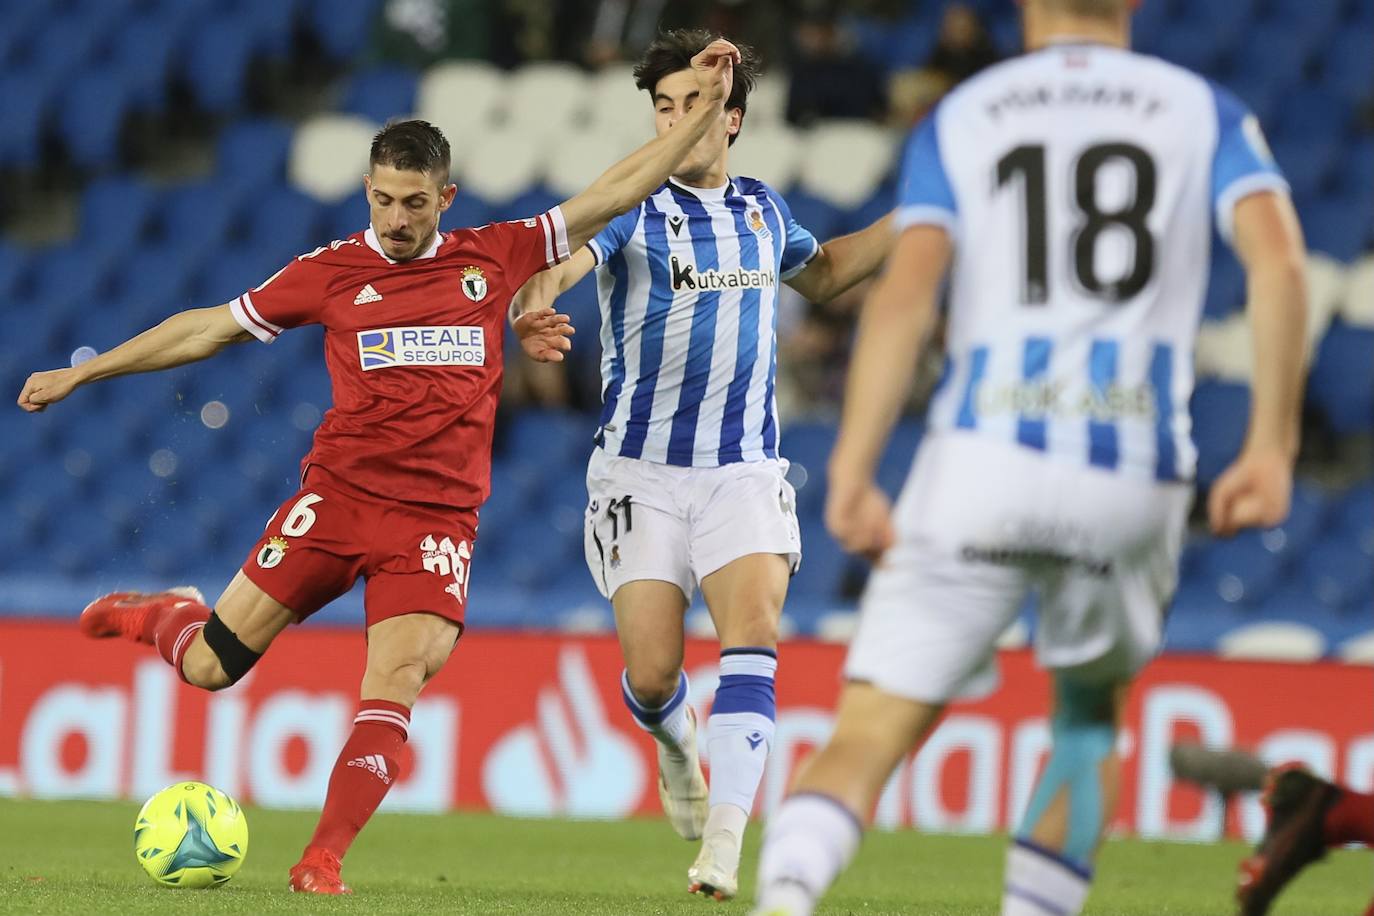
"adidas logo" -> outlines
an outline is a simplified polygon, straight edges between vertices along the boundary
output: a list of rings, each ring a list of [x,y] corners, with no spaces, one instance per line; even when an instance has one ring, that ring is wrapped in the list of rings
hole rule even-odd
[[[353,301],[355,306],[381,301],[384,297],[375,290],[373,286],[369,283],[364,286],[358,293]]]
[[[385,784],[389,785],[391,781],[384,758],[378,755],[366,755],[349,761],[345,766],[350,767],[356,767],[364,769],[379,777]]]

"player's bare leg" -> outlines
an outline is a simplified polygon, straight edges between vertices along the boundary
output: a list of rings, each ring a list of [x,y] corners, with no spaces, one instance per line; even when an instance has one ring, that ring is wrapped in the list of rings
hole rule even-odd
[[[341,862],[351,843],[382,801],[403,768],[410,712],[424,684],[439,672],[452,651],[460,631],[456,622],[433,614],[413,613],[381,620],[368,628],[367,664],[360,691],[360,703],[352,731],[333,768],[320,821],[299,862],[290,871],[291,890],[321,894],[345,894],[351,891],[341,880]]]
[[[622,694],[635,722],[655,738],[659,771],[659,793],[664,812],[677,833],[687,839],[700,838],[707,815],[707,788],[698,757],[695,715],[686,700],[687,682],[683,670],[683,620],[688,602],[678,585],[658,580],[636,580],[618,587],[612,598],[619,639],[626,667],[622,677]]]
[[[1053,741],[1050,757],[1033,793],[1023,821],[1008,852],[1002,912],[1005,916],[1042,913],[1044,900],[1051,900],[1067,914],[1078,914],[1089,891],[1092,874],[1091,865],[1105,829],[1117,807],[1121,777],[1116,741],[1129,693],[1128,682],[1095,682],[1060,673],[1055,676],[1055,706],[1051,723]]]
[[[809,916],[822,895],[851,859],[860,841],[864,821],[894,769],[930,733],[944,706],[922,703],[888,694],[868,683],[850,682],[845,685],[838,706],[835,729],[827,745],[800,768],[787,799],[769,821],[760,856],[756,913],[772,916]]]
[[[777,554],[755,553],[737,559],[702,579],[701,588],[716,628],[721,648],[720,680],[708,725],[708,749],[711,762],[710,803],[701,849],[688,874],[689,891],[722,900],[734,897],[738,887],[738,869],[743,836],[772,744],[776,714],[774,685],[778,625],[790,575],[788,560]]]
[[[212,691],[228,687],[243,677],[276,637],[295,617],[295,613],[266,594],[240,571],[222,594],[212,613],[197,589],[186,587],[159,593],[115,593],[93,601],[83,612],[78,624],[84,634],[96,638],[122,637],[155,646],[163,657],[187,683]]]

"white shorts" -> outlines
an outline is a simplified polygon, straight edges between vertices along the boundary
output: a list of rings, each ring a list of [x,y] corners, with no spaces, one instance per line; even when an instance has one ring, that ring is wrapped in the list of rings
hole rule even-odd
[[[679,586],[689,604],[700,580],[735,560],[753,553],[783,554],[795,573],[801,555],[799,527],[795,511],[795,492],[784,476],[788,464],[782,460],[734,463],[712,468],[681,467],[610,455],[599,447],[593,450],[587,473],[588,504],[585,515],[584,546],[586,561],[600,592],[609,599],[623,583],[641,580],[662,580]]]
[[[1078,669],[1083,676],[1106,680],[1132,676],[1159,650],[1165,609],[1173,594],[1192,491],[1189,484],[1130,480],[1104,470],[1065,463],[1032,450],[969,433],[940,433],[925,440],[893,514],[898,540],[872,575],[862,601],[860,623],[847,655],[846,678],[869,682],[888,693],[930,704],[985,693],[996,687],[995,640],[1014,620],[1029,593],[1037,592],[1040,600],[1035,639],[1036,660],[1049,669]]]

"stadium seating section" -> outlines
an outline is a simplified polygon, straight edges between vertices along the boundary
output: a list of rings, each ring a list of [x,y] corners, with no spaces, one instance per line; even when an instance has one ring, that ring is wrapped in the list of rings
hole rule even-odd
[[[536,64],[508,74],[480,62],[450,61],[420,73],[400,67],[346,68],[333,110],[294,124],[247,115],[246,87],[254,64],[291,54],[293,29],[307,31],[334,60],[347,64],[363,53],[377,2],[309,0],[8,0],[0,40],[0,168],[21,173],[58,148],[85,178],[78,232],[70,241],[37,251],[0,240],[0,295],[7,324],[0,376],[11,393],[34,368],[68,363],[83,348],[102,350],[186,305],[222,303],[266,278],[294,255],[362,228],[367,216],[359,185],[371,132],[387,117],[414,112],[441,125],[452,141],[460,195],[455,224],[530,215],[575,191],[648,134],[649,110],[622,66],[591,75],[564,63]],[[12,517],[0,530],[0,604],[9,613],[75,611],[96,589],[193,581],[211,590],[224,584],[276,505],[294,490],[296,465],[331,398],[316,329],[289,332],[272,347],[239,346],[200,366],[83,389],[59,409],[29,418],[7,411],[0,436],[0,491]],[[1292,184],[1313,254],[1310,412],[1339,436],[1374,432],[1374,135],[1356,117],[1374,84],[1374,4],[1355,0],[1148,0],[1135,25],[1139,45],[1227,83],[1259,113]],[[1370,654],[1374,591],[1374,480],[1343,490],[1301,483],[1290,520],[1278,528],[1217,543],[1199,535],[1188,544],[1169,630],[1172,648],[1249,655]],[[469,620],[473,626],[605,629],[612,621],[581,561],[582,473],[592,422],[587,416],[517,412],[502,423],[491,502],[484,508]],[[833,121],[802,133],[784,122],[786,77],[774,71],[760,85],[731,164],[785,190],[798,217],[821,238],[862,226],[890,205],[896,136],[870,123]],[[1250,349],[1242,313],[1245,283],[1233,256],[1218,242],[1197,357],[1201,379],[1193,404],[1202,486],[1211,483],[1239,446],[1246,422]],[[823,467],[835,430],[830,423],[794,422],[783,430],[805,532],[806,560],[792,587],[788,631],[842,639],[852,628],[852,593],[864,573],[822,530]],[[120,130],[134,114],[163,112],[176,85],[219,124],[214,174],[179,186],[156,186],[121,164]],[[852,22],[865,51],[895,70],[923,59],[934,39],[939,4],[925,3],[900,25]],[[903,424],[880,473],[885,487],[898,488],[922,428]],[[1010,3],[978,0],[1000,44],[1010,51],[1018,40]],[[567,301],[583,329],[597,326],[595,295],[583,285]],[[325,616],[356,623],[356,593]],[[692,628],[709,633],[709,619],[696,610]]]

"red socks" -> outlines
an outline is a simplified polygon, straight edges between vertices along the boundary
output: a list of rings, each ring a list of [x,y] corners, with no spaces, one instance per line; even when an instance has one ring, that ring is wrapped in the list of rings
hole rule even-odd
[[[1325,843],[1330,846],[1358,843],[1374,847],[1374,794],[1359,793],[1341,786],[1341,795],[1327,812],[1324,824]]]
[[[341,859],[361,829],[369,819],[399,775],[408,731],[410,709],[402,705],[384,700],[363,700],[355,717],[353,729],[336,762],[329,781],[326,799],[319,823],[309,845],[326,849]]]
[[[182,670],[182,662],[186,652],[211,615],[210,608],[198,603],[192,603],[165,613],[151,613],[146,626],[153,632],[144,634],[156,647],[162,658],[172,666],[182,680],[186,680]]]

